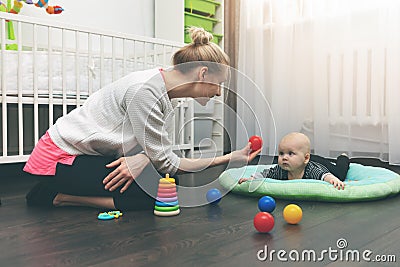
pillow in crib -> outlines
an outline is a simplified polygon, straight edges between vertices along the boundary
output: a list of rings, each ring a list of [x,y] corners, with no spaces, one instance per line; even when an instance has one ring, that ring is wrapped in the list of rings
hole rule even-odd
[[[219,178],[219,182],[225,189],[230,190],[235,193],[257,197],[267,195],[278,199],[295,200],[306,200],[315,201],[338,202],[369,201],[380,199],[400,193],[400,175],[390,170],[380,167],[366,166],[355,163],[351,163],[345,181],[345,189],[341,190],[335,189],[331,184],[324,181],[308,179],[290,180],[277,180],[269,178],[258,178],[238,184],[238,180],[243,177],[249,177],[253,174],[276,165],[251,165],[240,168],[235,168],[224,171]]]

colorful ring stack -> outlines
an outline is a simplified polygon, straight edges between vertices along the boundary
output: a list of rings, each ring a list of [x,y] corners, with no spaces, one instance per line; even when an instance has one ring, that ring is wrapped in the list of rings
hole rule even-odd
[[[169,178],[169,174],[166,174],[166,177],[159,180],[159,184],[156,201],[155,203],[154,214],[158,216],[170,216],[179,215],[180,211],[178,203],[178,198],[176,189],[175,178]]]

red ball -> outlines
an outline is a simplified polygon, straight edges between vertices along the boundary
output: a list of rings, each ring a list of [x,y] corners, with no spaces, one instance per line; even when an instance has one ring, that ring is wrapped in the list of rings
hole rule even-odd
[[[253,220],[254,227],[255,227],[257,231],[263,233],[267,233],[271,231],[273,229],[274,225],[274,218],[270,213],[266,212],[260,212],[256,214]]]
[[[250,136],[249,142],[251,143],[251,147],[252,151],[255,151],[261,148],[263,144],[262,138],[259,136],[255,135],[251,137]]]

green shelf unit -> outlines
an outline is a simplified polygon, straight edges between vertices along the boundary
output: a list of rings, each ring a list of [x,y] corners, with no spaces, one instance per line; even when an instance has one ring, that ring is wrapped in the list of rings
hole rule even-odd
[[[211,33],[213,34],[213,38],[212,41],[217,44],[218,44],[218,46],[221,41],[223,37],[223,35],[221,34]]]
[[[206,31],[211,32],[212,32],[215,24],[219,22],[219,20],[217,19],[207,17],[191,13],[187,12],[184,12],[185,18],[184,16],[185,22],[185,28],[187,28],[191,26],[201,27],[205,29]]]
[[[215,16],[216,12],[216,10],[220,5],[220,3],[215,1],[209,0],[185,0],[185,9],[189,11],[191,13],[197,13],[201,15],[208,16]]]
[[[224,34],[224,0],[155,0],[155,37],[183,43],[188,43],[191,41],[187,29],[192,26],[204,28],[206,31],[211,33],[214,37],[212,41],[220,46],[223,46],[225,37]]]

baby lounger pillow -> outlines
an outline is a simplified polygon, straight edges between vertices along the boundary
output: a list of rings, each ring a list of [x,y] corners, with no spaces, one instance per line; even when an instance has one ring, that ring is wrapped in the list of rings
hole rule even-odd
[[[276,165],[251,165],[240,168],[235,168],[224,171],[219,178],[219,182],[225,189],[230,190],[235,193],[257,197],[266,195],[280,199],[295,200],[308,200],[332,202],[340,202],[367,201],[380,199],[400,193],[400,175],[390,170],[380,167],[366,166],[355,163],[351,163],[345,181],[345,190],[339,190],[329,183],[324,181],[308,179],[288,180],[277,180],[269,178],[258,178],[238,184],[238,180],[243,177],[248,178],[253,174]]]

